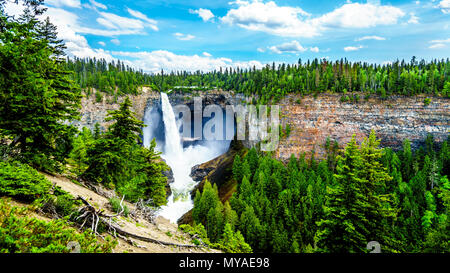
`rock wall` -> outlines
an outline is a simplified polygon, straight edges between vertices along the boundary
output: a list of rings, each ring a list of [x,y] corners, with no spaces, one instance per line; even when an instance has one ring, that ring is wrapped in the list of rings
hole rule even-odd
[[[277,158],[287,159],[293,154],[298,155],[304,152],[309,156],[314,149],[318,158],[325,156],[324,145],[328,136],[342,145],[350,141],[354,133],[360,143],[373,129],[381,140],[381,147],[400,148],[404,139],[408,138],[411,142],[412,149],[416,148],[423,143],[428,133],[432,134],[437,141],[442,141],[448,137],[450,130],[450,99],[433,97],[430,104],[425,106],[423,96],[407,97],[391,97],[385,100],[378,97],[366,99],[361,98],[358,103],[340,102],[341,95],[335,94],[322,94],[317,97],[309,96],[302,98],[298,96],[288,96],[281,101],[281,121],[283,125],[290,124],[292,130],[288,138],[281,140],[276,153]]]
[[[102,102],[96,102],[94,93],[89,97],[83,97],[81,103],[81,120],[73,122],[73,125],[80,129],[83,127],[87,127],[93,130],[94,126],[98,122],[103,130],[104,130],[109,126],[111,122],[105,122],[105,118],[107,117],[108,111],[113,110],[119,109],[119,105],[126,97],[119,97],[117,103],[113,103],[113,97],[104,95]],[[144,87],[140,95],[130,95],[129,97],[132,103],[132,109],[136,114],[137,118],[143,119],[147,103],[149,100],[159,98],[159,92],[152,91],[148,88]]]
[[[399,149],[406,138],[410,139],[413,150],[422,145],[428,133],[433,135],[437,141],[442,141],[448,137],[450,130],[450,99],[433,97],[429,105],[424,105],[424,96],[405,97],[401,96],[395,96],[384,100],[378,97],[372,97],[367,100],[361,98],[358,103],[340,102],[341,94],[320,94],[315,98],[311,96],[302,97],[295,95],[289,95],[280,101],[281,111],[280,119],[284,128],[288,123],[291,127],[291,133],[287,138],[281,139],[275,154],[278,158],[285,160],[293,154],[297,156],[304,152],[309,157],[314,150],[316,158],[323,158],[325,154],[324,145],[328,137],[332,140],[336,140],[341,146],[349,141],[354,133],[360,143],[373,129],[381,140],[381,146]],[[109,110],[116,110],[124,98],[119,98],[118,103],[109,103],[113,99],[105,96],[102,102],[96,103],[93,95],[89,98],[82,98],[81,120],[73,124],[80,128],[84,126],[92,129],[97,121],[105,129],[109,124],[104,121]],[[210,92],[174,93],[169,94],[169,99],[173,105],[183,103],[193,107],[193,98],[197,96],[202,97],[203,107],[209,104],[218,104],[223,107],[228,104],[236,105],[249,100],[242,95],[231,92],[217,91],[208,91]],[[140,95],[130,96],[133,106],[133,110],[139,119],[143,119],[146,107],[159,103],[160,94],[145,87]],[[251,147],[251,143],[247,141],[243,141],[244,146]]]

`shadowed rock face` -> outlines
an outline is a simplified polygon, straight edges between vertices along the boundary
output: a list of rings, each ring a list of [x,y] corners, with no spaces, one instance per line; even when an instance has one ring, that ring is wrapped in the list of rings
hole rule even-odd
[[[233,164],[236,154],[240,154],[244,151],[244,147],[241,141],[233,140],[231,144],[228,152],[210,161],[197,165],[192,168],[191,176],[196,181],[200,181],[200,182],[191,193],[193,199],[197,190],[202,191],[206,180],[217,185],[219,192],[219,196],[222,202],[229,200],[236,188],[236,182],[233,178],[232,169]],[[192,210],[191,210],[178,220],[178,224],[192,224],[193,221],[192,216]]]
[[[292,130],[289,137],[281,141],[276,152],[278,158],[286,160],[293,154],[298,155],[304,152],[309,156],[312,150],[316,152],[316,158],[323,158],[325,154],[324,145],[328,136],[332,140],[336,140],[341,146],[350,141],[353,134],[359,143],[368,135],[372,129],[376,132],[377,137],[381,139],[381,146],[399,149],[405,139],[410,139],[413,150],[422,145],[428,133],[432,134],[437,141],[441,142],[448,137],[450,129],[450,99],[432,97],[429,106],[424,105],[424,96],[404,97],[391,97],[385,100],[376,97],[365,100],[361,98],[359,102],[352,103],[348,102],[343,103],[340,101],[341,95],[333,94],[323,94],[314,99],[312,96],[301,97],[297,96],[288,96],[281,101],[281,121],[283,125],[290,124]],[[301,100],[300,104],[296,103],[297,99]]]

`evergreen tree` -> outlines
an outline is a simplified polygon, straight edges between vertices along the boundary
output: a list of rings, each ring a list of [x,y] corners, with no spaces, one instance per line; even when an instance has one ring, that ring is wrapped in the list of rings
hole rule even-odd
[[[238,183],[242,181],[243,175],[242,165],[241,158],[239,155],[236,155],[234,160],[232,170],[234,179],[238,182]]]
[[[78,88],[69,77],[69,73],[60,63],[58,57],[61,52],[55,50],[55,46],[63,46],[58,41],[50,41],[42,37],[41,33],[46,32],[46,36],[56,36],[55,29],[43,26],[36,18],[44,11],[40,6],[42,1],[25,1],[26,8],[24,14],[18,19],[9,18],[2,11],[0,18],[2,31],[0,33],[0,92],[0,119],[1,137],[7,137],[13,140],[9,146],[18,148],[21,159],[30,163],[39,169],[58,170],[72,149],[72,138],[76,131],[74,127],[66,124],[78,117],[81,96]]]
[[[126,97],[123,103],[120,104],[120,109],[118,110],[108,112],[108,116],[104,121],[109,121],[113,120],[116,122],[110,126],[108,130],[112,137],[124,140],[129,143],[141,142],[140,135],[142,135],[142,130],[141,128],[145,126],[144,123],[136,118],[134,113],[130,109],[132,104],[129,98],[130,97]]]
[[[337,184],[332,188],[327,188],[326,203],[324,208],[325,218],[318,222],[319,229],[315,236],[316,245],[320,251],[331,252],[357,253],[365,251],[368,240],[365,235],[369,233],[367,225],[370,219],[365,218],[364,209],[367,202],[361,188],[363,184],[361,173],[364,163],[358,146],[354,137],[347,145],[343,157],[338,156],[337,174],[335,174]]]

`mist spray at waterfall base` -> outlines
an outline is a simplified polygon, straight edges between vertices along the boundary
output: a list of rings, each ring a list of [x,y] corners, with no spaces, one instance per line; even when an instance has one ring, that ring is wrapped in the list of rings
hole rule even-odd
[[[199,145],[193,145],[183,148],[179,131],[173,109],[166,93],[161,93],[161,104],[164,126],[165,139],[163,149],[162,157],[171,168],[173,173],[174,182],[170,184],[172,192],[171,196],[169,196],[167,205],[160,208],[159,215],[169,220],[174,223],[187,212],[193,208],[193,203],[190,192],[194,189],[197,183],[190,178],[191,169],[196,165],[206,162],[215,158],[226,152],[229,147],[229,143],[226,144],[222,141],[207,141]],[[144,135],[144,139],[151,139],[152,132],[148,130],[143,134],[150,134],[150,137]],[[146,120],[146,123],[151,123],[153,120]],[[161,145],[156,146],[161,148]]]

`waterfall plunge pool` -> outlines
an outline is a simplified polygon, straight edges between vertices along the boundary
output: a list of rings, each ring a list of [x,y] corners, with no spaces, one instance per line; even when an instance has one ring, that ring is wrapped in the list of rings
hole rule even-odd
[[[144,123],[148,126],[143,129],[144,135],[144,145],[148,147],[152,139],[155,139],[157,144],[156,149],[162,153],[161,156],[171,168],[173,173],[174,182],[170,184],[172,194],[169,196],[167,204],[161,208],[158,214],[174,223],[187,212],[193,208],[193,201],[190,193],[195,187],[197,183],[190,177],[191,170],[194,166],[211,160],[227,152],[229,148],[231,141],[225,140],[207,140],[183,141],[180,135],[181,124],[179,116],[175,116],[173,108],[166,93],[161,93],[161,99],[159,105],[154,105],[145,110]],[[202,128],[208,119],[202,118]],[[224,119],[224,124],[226,127],[226,122]],[[192,124],[193,128],[196,125]]]

